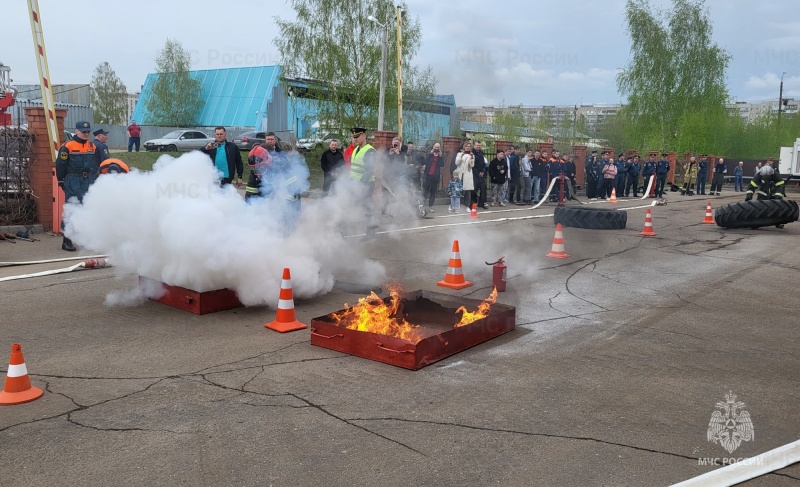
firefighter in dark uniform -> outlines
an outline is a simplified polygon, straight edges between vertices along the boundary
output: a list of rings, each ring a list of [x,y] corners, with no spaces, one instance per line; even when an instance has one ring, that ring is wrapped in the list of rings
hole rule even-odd
[[[617,197],[624,197],[624,192],[626,180],[627,165],[624,157],[624,153],[620,153],[617,159],[614,163],[617,169],[617,174],[614,180],[614,186],[616,193]]]
[[[753,179],[751,179],[744,201],[749,201],[756,195],[757,200],[778,199],[783,199],[785,196],[785,184],[778,170],[772,167],[772,161],[768,161],[768,163],[760,168]],[[783,228],[784,224],[777,224],[776,228]]]
[[[79,203],[98,176],[100,163],[96,154],[96,146],[88,139],[91,132],[90,122],[80,121],[75,125],[76,135],[59,149],[55,162],[58,185],[64,190],[66,202],[75,197]],[[62,244],[62,250],[69,251],[77,251],[70,239],[64,236]],[[62,219],[62,232],[64,228],[64,223]]]
[[[706,195],[705,188],[705,184],[706,184],[709,165],[708,158],[706,155],[701,155],[701,160],[698,164],[697,182],[696,193],[699,195]]]
[[[651,154],[648,159],[643,165],[642,167],[643,187],[643,191],[649,195],[648,188],[649,183],[650,185],[650,178],[654,176],[656,172],[656,167],[655,154]],[[655,194],[656,183],[654,179],[652,183],[653,194]]]
[[[248,164],[251,170],[246,186],[245,201],[249,201],[252,197],[264,197],[266,195],[261,187],[262,178],[266,173],[272,164],[272,157],[267,149],[260,145],[253,148],[248,155]]]
[[[589,199],[595,198],[596,194],[596,182],[595,165],[597,161],[597,150],[592,150],[591,155],[586,157],[585,164],[585,177],[586,197]]]
[[[108,132],[101,128],[94,131],[93,134],[94,138],[93,142],[96,148],[95,153],[99,163],[101,163],[110,157],[108,147],[106,144]]]
[[[640,169],[639,156],[637,155],[631,159],[630,156],[626,162],[627,170],[627,179],[625,191],[625,195],[626,197],[630,196],[632,186],[633,191],[633,197],[638,197],[638,184]]]
[[[665,182],[666,184],[667,175],[670,169],[670,163],[667,159],[668,153],[662,153],[662,159],[657,162],[656,167],[656,186],[655,191],[656,197],[661,198],[663,197]]]

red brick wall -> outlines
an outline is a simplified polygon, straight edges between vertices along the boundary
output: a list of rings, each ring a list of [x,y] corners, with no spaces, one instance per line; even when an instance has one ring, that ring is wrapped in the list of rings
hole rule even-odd
[[[374,141],[371,145],[377,150],[381,150],[390,148],[392,143],[392,139],[397,136],[397,132],[381,131],[373,132],[374,137]]]
[[[53,221],[53,170],[55,166],[47,130],[47,120],[44,108],[38,107],[24,108],[28,123],[29,133],[33,135],[31,170],[31,189],[36,200],[38,222],[45,228],[53,226],[54,232],[60,228],[60,223]],[[61,145],[66,141],[60,140],[64,131],[64,122],[67,111],[63,109],[56,109],[56,116],[59,138]]]
[[[576,181],[579,186],[584,187],[585,179],[585,165],[587,153],[587,147],[582,145],[576,145],[578,146],[573,146],[572,153],[574,157],[574,161],[576,168]]]

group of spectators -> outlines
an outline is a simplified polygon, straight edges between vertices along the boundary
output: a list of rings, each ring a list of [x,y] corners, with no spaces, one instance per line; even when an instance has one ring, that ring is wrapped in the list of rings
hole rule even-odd
[[[524,205],[539,204],[546,193],[551,180],[562,176],[565,199],[572,199],[576,188],[576,166],[572,155],[562,156],[559,151],[553,151],[552,157],[547,151],[526,150],[522,158],[517,152],[517,147],[512,145],[506,150],[498,150],[494,158],[487,162],[482,143],[466,141],[456,155],[451,168],[453,172],[448,191],[451,201],[449,212],[454,213],[461,212],[461,198],[468,211],[472,205],[486,209],[490,206],[505,206],[509,204]],[[558,201],[559,186],[552,191],[549,197],[552,202]],[[487,196],[487,183],[491,183],[491,193]]]

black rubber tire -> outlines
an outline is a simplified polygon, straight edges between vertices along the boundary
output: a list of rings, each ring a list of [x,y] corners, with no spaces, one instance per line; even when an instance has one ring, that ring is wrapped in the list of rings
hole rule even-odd
[[[563,226],[575,228],[607,230],[620,229],[626,228],[627,218],[627,212],[615,210],[595,208],[571,207],[556,207],[554,213],[554,223],[561,223]]]
[[[177,151],[177,147],[174,145],[168,145],[166,149],[167,152],[175,152]]]
[[[748,228],[755,229],[761,227],[790,223],[798,220],[800,212],[796,201],[784,199],[774,199],[772,200],[755,200],[739,202],[717,208],[714,217],[718,226],[731,229]]]

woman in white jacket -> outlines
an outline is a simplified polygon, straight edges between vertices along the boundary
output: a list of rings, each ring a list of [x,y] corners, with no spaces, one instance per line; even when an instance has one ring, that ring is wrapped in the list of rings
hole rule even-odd
[[[465,142],[461,151],[457,154],[455,162],[457,170],[461,175],[462,183],[462,191],[463,199],[466,203],[468,211],[472,196],[472,193],[475,189],[472,171],[474,164],[474,156],[472,153],[472,149],[471,142]]]

